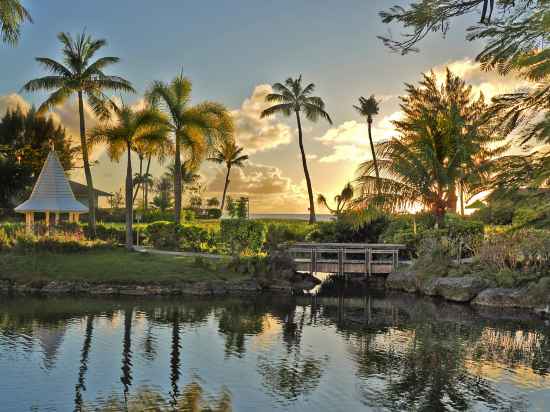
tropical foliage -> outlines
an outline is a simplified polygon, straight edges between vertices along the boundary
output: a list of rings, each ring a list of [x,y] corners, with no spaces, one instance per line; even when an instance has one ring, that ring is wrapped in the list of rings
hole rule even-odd
[[[97,52],[108,43],[103,39],[95,39],[83,32],[74,38],[68,33],[63,33],[58,34],[58,39],[62,45],[63,63],[44,57],[39,57],[35,60],[51,74],[44,77],[31,80],[24,85],[23,89],[29,92],[46,91],[52,92],[48,98],[40,106],[38,112],[43,113],[50,109],[63,104],[72,96],[76,94],[78,103],[80,127],[80,146],[88,191],[89,219],[93,231],[96,223],[94,193],[87,141],[84,108],[84,97],[98,118],[105,119],[109,117],[113,101],[105,94],[106,90],[125,92],[135,92],[130,83],[122,77],[104,74],[104,69],[120,61],[118,57],[107,56],[92,60]]]
[[[191,81],[180,74],[174,78],[169,84],[158,81],[154,82],[148,92],[148,98],[153,105],[157,106],[168,114],[170,118],[170,127],[175,139],[174,156],[174,194],[175,222],[179,224],[181,217],[182,185],[182,158],[187,161],[191,169],[196,168],[214,146],[218,143],[231,138],[233,134],[233,125],[232,120],[227,110],[223,105],[213,102],[205,102],[195,105],[191,105],[191,97],[192,85]]]
[[[331,208],[325,196],[321,194],[318,195],[317,202],[327,208],[332,214],[339,215],[347,208],[351,206],[354,195],[354,191],[353,187],[351,183],[347,183],[339,194],[334,197],[335,208]]]
[[[168,120],[164,114],[153,108],[147,108],[137,111],[126,105],[114,106],[114,112],[117,123],[98,126],[91,131],[90,140],[92,144],[102,143],[107,144],[108,152],[111,159],[118,161],[125,152],[127,166],[125,190],[126,224],[126,245],[128,249],[133,249],[133,237],[132,233],[133,217],[133,208],[132,151],[148,142],[156,142],[164,140],[169,132]]]
[[[218,147],[215,148],[213,156],[208,159],[209,160],[219,164],[224,164],[227,170],[221,202],[221,210],[223,211],[225,203],[227,190],[230,182],[230,174],[232,167],[243,167],[246,160],[248,160],[248,155],[243,153],[244,148],[237,146],[233,140],[223,141]]]
[[[0,0],[0,32],[3,42],[13,45],[17,43],[20,37],[20,30],[21,24],[27,21],[32,22],[31,16],[27,9],[22,5],[20,0]]]
[[[311,180],[308,169],[306,155],[303,142],[303,133],[300,113],[304,113],[307,119],[314,122],[321,118],[325,119],[332,125],[332,121],[329,115],[325,110],[325,102],[319,97],[311,95],[315,90],[315,85],[310,83],[304,87],[302,84],[302,76],[300,75],[297,79],[289,78],[283,83],[275,83],[273,86],[274,93],[271,93],[266,96],[266,102],[275,103],[260,114],[262,118],[280,113],[289,118],[293,113],[295,114],[298,128],[300,153],[308,192],[309,202],[309,222],[313,224],[316,220],[314,198]]]
[[[374,161],[367,161],[360,165],[358,183],[360,190],[358,202],[365,204],[378,200],[391,211],[420,205],[432,212],[441,224],[446,211],[457,211],[457,194],[460,194],[462,208],[469,199],[483,189],[492,169],[493,159],[507,149],[507,145],[486,116],[487,106],[482,95],[474,100],[471,89],[463,81],[448,70],[443,84],[439,87],[435,74],[425,75],[419,86],[406,85],[407,95],[401,98],[401,108],[404,114],[403,120],[393,122],[400,136],[377,145],[378,163],[384,176],[380,178],[379,192],[376,178],[371,175],[374,169]]]

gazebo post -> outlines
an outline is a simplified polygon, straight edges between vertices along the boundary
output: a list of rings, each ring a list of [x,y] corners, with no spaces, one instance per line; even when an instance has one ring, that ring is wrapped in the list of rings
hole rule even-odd
[[[58,226],[60,222],[60,214],[61,213],[57,212],[55,214],[55,225]]]
[[[32,212],[26,212],[25,214],[26,232],[29,233],[32,231]]]
[[[45,220],[46,234],[49,235],[50,223],[50,211],[46,211],[45,214]]]
[[[79,218],[80,214],[79,213],[75,213],[74,215],[75,221],[75,223],[79,223]]]

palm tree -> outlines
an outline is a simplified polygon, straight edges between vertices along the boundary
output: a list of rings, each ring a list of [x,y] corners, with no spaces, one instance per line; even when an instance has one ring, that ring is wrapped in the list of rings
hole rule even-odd
[[[219,164],[225,164],[227,169],[222,198],[221,203],[221,210],[224,211],[225,200],[228,186],[230,182],[229,178],[231,169],[233,166],[238,167],[243,167],[245,162],[250,157],[242,153],[244,149],[240,147],[232,140],[223,142],[215,149],[213,156],[208,159]]]
[[[328,202],[325,196],[319,193],[317,200],[318,204],[324,206],[332,213],[338,216],[348,207],[349,207],[353,199],[354,195],[354,191],[353,187],[351,183],[347,183],[339,194],[334,197],[334,200],[336,204],[336,208],[331,208],[328,204]]]
[[[374,95],[371,95],[368,99],[364,97],[359,97],[359,106],[353,106],[360,115],[366,117],[368,126],[368,132],[369,140],[375,173],[377,181],[378,190],[380,193],[380,178],[378,165],[376,159],[376,155],[372,135],[372,129],[373,117],[379,113],[379,104]]]
[[[471,87],[466,86],[463,80],[447,71],[445,82],[439,87],[435,74],[424,75],[419,87],[407,84],[407,95],[401,98],[404,120],[393,121],[400,137],[376,145],[378,167],[385,172],[385,176],[378,179],[372,176],[375,167],[373,159],[360,165],[358,183],[361,190],[358,201],[367,204],[376,198],[387,208],[398,209],[420,204],[430,210],[436,218],[438,225],[442,223],[445,213],[449,210],[454,212],[457,208],[457,188],[465,192],[473,193],[483,187],[495,164],[493,159],[507,150],[509,144],[503,143],[504,136],[496,132],[492,119],[486,116],[488,108],[482,95],[476,100],[472,100]]]
[[[21,24],[27,21],[32,23],[32,19],[28,11],[22,5],[20,0],[0,0],[0,32],[2,36],[2,41],[6,43],[14,45],[18,42],[20,35],[20,28]]]
[[[182,145],[185,151],[186,158],[195,169],[205,157],[207,153],[215,144],[232,137],[233,129],[233,124],[229,113],[223,105],[213,102],[204,102],[193,106],[190,104],[192,85],[191,81],[179,74],[169,84],[158,81],[154,82],[148,92],[148,99],[155,105],[159,105],[170,117],[170,127],[175,139],[174,185],[175,213],[175,221],[178,225],[181,219],[182,183]]]
[[[93,129],[90,134],[90,141],[92,144],[99,143],[106,143],[108,146],[108,153],[110,158],[118,161],[125,151],[127,158],[127,170],[125,186],[126,224],[126,246],[130,251],[133,247],[133,232],[132,228],[133,220],[133,187],[131,153],[135,146],[144,141],[153,141],[161,139],[169,134],[168,120],[164,114],[153,108],[146,108],[139,111],[133,111],[129,106],[124,105],[114,110],[117,120],[115,124],[111,123],[98,126]]]
[[[94,39],[84,32],[73,38],[69,33],[58,33],[58,39],[63,46],[62,50],[64,64],[49,58],[41,57],[35,58],[39,63],[53,74],[32,80],[25,84],[23,90],[33,92],[44,90],[53,91],[47,99],[39,108],[39,112],[44,112],[54,107],[64,104],[75,93],[78,101],[80,128],[80,139],[83,163],[88,192],[89,222],[91,233],[95,235],[95,224],[96,226],[94,191],[89,159],[84,112],[84,95],[98,118],[105,119],[110,115],[109,108],[114,104],[103,92],[107,90],[126,92],[135,92],[129,81],[118,76],[106,75],[103,70],[107,67],[118,62],[119,57],[102,57],[92,62],[95,54],[108,43],[103,39]]]
[[[298,127],[300,153],[306,181],[309,199],[309,223],[315,223],[316,219],[313,193],[303,142],[303,134],[300,114],[303,110],[307,119],[314,122],[320,117],[325,119],[332,125],[332,120],[326,111],[324,101],[319,97],[311,96],[315,89],[314,83],[309,83],[306,87],[302,87],[302,76],[300,75],[297,79],[288,78],[284,84],[276,83],[272,86],[275,93],[271,93],[266,96],[266,101],[272,103],[277,103],[272,106],[264,110],[261,114],[261,119],[275,114],[280,113],[287,117],[291,116],[294,111]]]

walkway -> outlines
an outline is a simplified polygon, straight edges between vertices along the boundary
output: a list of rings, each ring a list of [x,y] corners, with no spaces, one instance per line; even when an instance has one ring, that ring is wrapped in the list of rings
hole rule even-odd
[[[138,246],[134,246],[134,250],[141,253],[151,253],[155,254],[172,256],[191,257],[198,257],[210,259],[223,259],[228,257],[226,256],[206,253],[194,252],[189,252],[169,251],[154,249],[148,247]]]

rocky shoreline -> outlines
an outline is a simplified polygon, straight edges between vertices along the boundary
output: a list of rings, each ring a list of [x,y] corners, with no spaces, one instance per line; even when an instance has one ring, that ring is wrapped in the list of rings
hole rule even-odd
[[[473,276],[453,277],[439,277],[428,279],[424,279],[415,272],[413,268],[393,273],[387,277],[385,285],[387,289],[436,297],[440,297],[448,301],[498,309],[499,308],[513,308],[529,310],[543,317],[550,317],[550,296],[541,297],[533,293],[533,289],[528,287],[520,288],[506,288],[494,287],[484,280]]]
[[[145,284],[119,283],[92,283],[77,281],[44,281],[18,282],[11,280],[0,280],[0,294],[32,294],[55,295],[128,296],[167,296],[182,295],[205,296],[244,295],[252,295],[264,293],[274,293],[286,295],[300,294],[304,290],[308,290],[314,287],[319,281],[311,276],[302,276],[291,282],[282,280],[277,283],[268,285],[264,282],[252,278],[235,281],[224,281],[220,280],[191,282],[176,282],[169,284],[157,284],[153,283]]]

